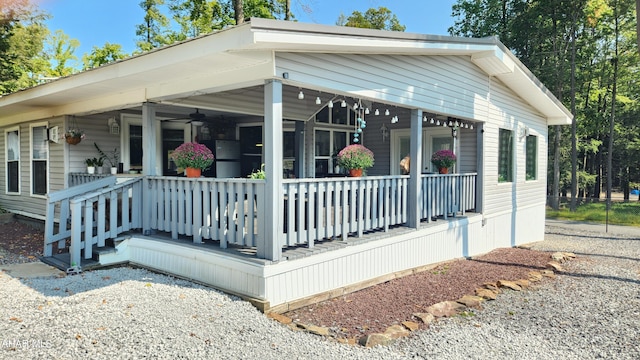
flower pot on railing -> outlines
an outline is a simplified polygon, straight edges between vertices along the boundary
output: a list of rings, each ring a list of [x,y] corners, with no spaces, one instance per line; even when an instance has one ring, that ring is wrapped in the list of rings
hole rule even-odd
[[[446,167],[440,167],[439,170],[439,174],[448,174],[448,168]]]
[[[95,172],[95,167],[93,166],[88,166],[87,169],[87,173],[90,174],[94,174]]]
[[[185,173],[186,171],[186,177],[191,178],[199,178],[201,175],[201,169],[197,168],[187,167]]]
[[[352,177],[361,177],[363,173],[363,169],[349,169],[349,176]]]

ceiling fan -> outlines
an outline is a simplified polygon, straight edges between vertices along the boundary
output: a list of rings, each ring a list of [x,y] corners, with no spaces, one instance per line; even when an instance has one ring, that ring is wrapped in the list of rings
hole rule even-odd
[[[192,123],[194,123],[194,125],[199,125],[196,123],[200,123],[201,126],[203,124],[201,124],[206,118],[206,114],[202,113],[200,113],[198,107],[197,109],[196,107],[195,112],[188,114],[188,117],[181,117],[177,118],[163,119],[163,121],[180,121],[187,120],[186,122],[187,124]]]

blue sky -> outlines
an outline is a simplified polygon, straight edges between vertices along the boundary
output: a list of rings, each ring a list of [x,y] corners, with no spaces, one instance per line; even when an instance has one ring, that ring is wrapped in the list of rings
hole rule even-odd
[[[135,27],[142,22],[144,14],[139,5],[140,0],[37,0],[39,7],[52,15],[47,27],[53,32],[59,29],[63,30],[67,35],[80,41],[80,48],[75,52],[78,58],[87,53],[95,46],[101,47],[107,42],[121,44],[124,52],[129,53],[135,50]],[[453,23],[451,16],[451,7],[456,1],[450,0],[292,0],[292,11],[298,21],[303,22],[333,25],[341,13],[348,16],[355,10],[363,12],[370,8],[382,6],[389,8],[398,18],[401,24],[405,25],[408,32],[442,35],[447,35],[447,30]]]

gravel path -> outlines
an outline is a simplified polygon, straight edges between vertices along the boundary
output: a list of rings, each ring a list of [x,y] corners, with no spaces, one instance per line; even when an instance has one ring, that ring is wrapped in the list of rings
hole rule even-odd
[[[566,273],[540,288],[522,292],[506,292],[472,316],[458,317],[436,322],[431,328],[386,348],[368,349],[341,344],[310,334],[293,331],[267,318],[246,302],[211,289],[140,269],[120,268],[88,272],[82,275],[56,279],[38,279],[18,280],[0,272],[0,359],[30,359],[40,358],[63,359],[209,358],[216,359],[327,359],[344,358],[367,359],[476,359],[504,358],[509,359],[580,359],[599,358],[640,359],[640,234],[609,235],[573,226],[569,228],[549,225],[547,239],[533,246],[538,250],[573,251],[580,257],[566,265]]]

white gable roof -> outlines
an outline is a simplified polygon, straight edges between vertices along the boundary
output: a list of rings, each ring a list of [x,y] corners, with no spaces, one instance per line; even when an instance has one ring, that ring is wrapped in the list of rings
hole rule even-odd
[[[12,94],[0,98],[0,125],[67,114],[92,113],[138,105],[146,101],[154,101],[264,84],[265,79],[276,78],[274,54],[279,51],[298,52],[423,55],[449,55],[466,56],[488,75],[497,78],[546,118],[549,125],[571,124],[572,115],[508,49],[495,38],[478,39],[427,35],[300,23],[254,18],[248,23],[172,45]]]

